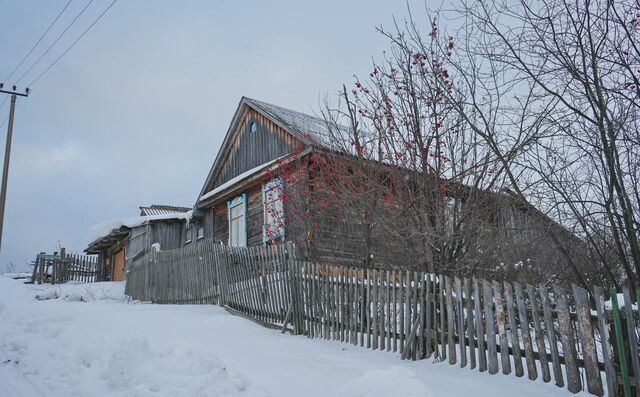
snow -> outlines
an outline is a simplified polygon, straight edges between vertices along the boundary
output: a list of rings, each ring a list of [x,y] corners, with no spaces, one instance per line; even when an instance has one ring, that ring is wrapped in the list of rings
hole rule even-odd
[[[624,294],[622,293],[617,293],[617,298],[619,309],[621,309],[625,308],[625,303]],[[605,309],[610,310],[613,308],[613,304],[611,300],[606,300],[604,304],[605,308]],[[633,310],[638,310],[638,306],[637,305],[632,303],[631,307],[632,307]]]
[[[242,173],[210,191],[204,194],[200,197],[199,201],[203,201],[209,198],[214,196],[218,193],[223,191],[235,184],[248,177],[261,171],[274,163],[284,157],[283,156],[268,162],[255,167]]]
[[[569,396],[568,392],[553,385],[508,375],[490,375],[466,368],[424,360],[413,362],[400,360],[397,354],[370,350],[342,343],[289,335],[265,328],[211,305],[156,305],[131,302],[123,296],[123,282],[64,285],[60,286],[26,285],[23,281],[0,277],[0,397],[61,396],[206,396],[248,397],[277,396],[340,396],[351,397],[406,396],[448,397],[466,395],[499,397],[512,396],[516,390],[519,397],[540,396]],[[37,296],[50,298],[38,301]]]
[[[176,219],[188,221],[192,218],[193,211],[187,211],[189,212],[181,213],[163,214],[115,219],[109,220],[92,226],[89,230],[89,235],[90,241],[94,241],[109,234],[114,230],[123,226],[131,228],[142,225],[146,222],[160,220],[169,220]]]

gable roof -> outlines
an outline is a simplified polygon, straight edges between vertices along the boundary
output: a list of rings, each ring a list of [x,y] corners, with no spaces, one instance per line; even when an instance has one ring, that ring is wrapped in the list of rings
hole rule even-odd
[[[158,215],[171,214],[175,214],[184,213],[189,211],[193,208],[176,206],[164,205],[153,204],[149,206],[139,206],[140,212],[140,216]]]
[[[298,138],[299,140],[308,144],[334,149],[336,144],[335,139],[336,132],[341,131],[331,131],[328,126],[327,120],[322,118],[282,107],[264,102],[249,98],[243,98],[248,104],[256,110],[282,126],[286,130]],[[337,128],[343,131],[348,131],[348,127],[338,125]]]
[[[227,132],[196,201],[196,203],[207,193],[206,189],[216,176],[216,171],[223,161],[231,145],[235,129],[246,109],[250,108],[268,118],[305,146],[315,146],[333,149],[344,150],[335,138],[335,133],[328,128],[327,123],[323,118],[296,111],[246,97],[242,97],[229,126]],[[348,131],[347,127],[337,125],[337,131]]]

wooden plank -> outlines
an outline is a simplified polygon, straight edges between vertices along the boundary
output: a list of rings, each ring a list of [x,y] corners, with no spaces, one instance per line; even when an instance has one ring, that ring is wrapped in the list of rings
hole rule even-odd
[[[527,367],[527,372],[529,379],[534,380],[538,377],[531,334],[529,321],[525,304],[522,285],[516,282],[515,285],[515,291],[521,328]],[[540,356],[546,356],[546,351],[542,349]],[[535,300],[531,302],[532,309],[535,304]]]
[[[374,269],[372,271],[372,292],[370,305],[372,312],[372,349],[377,351],[379,343],[379,329],[378,306],[378,271]]]
[[[438,277],[439,311],[440,313],[439,319],[440,323],[440,343],[441,349],[440,354],[440,358],[443,362],[447,357],[447,320],[446,316],[445,295],[445,279],[443,275],[439,274]]]
[[[471,280],[464,278],[463,281],[466,300],[466,321],[467,333],[466,335],[469,342],[469,357],[470,369],[475,369],[477,364],[476,360],[475,341],[474,308],[473,289]]]
[[[448,354],[449,358],[448,361],[450,365],[454,365],[457,361],[455,339],[455,317],[453,303],[453,294],[451,282],[450,278],[446,275],[444,279],[445,283],[445,295],[447,319],[447,334]]]
[[[350,329],[351,335],[350,340],[352,345],[357,345],[357,315],[358,311],[357,290],[357,276],[356,269],[350,268],[349,278],[350,288],[350,297],[351,301],[350,308],[350,319],[351,325]]]
[[[386,274],[385,298],[386,304],[386,351],[390,351],[392,346],[391,335],[392,337],[392,312],[391,308],[392,302],[391,291],[392,293],[391,284],[392,280],[391,276],[391,272],[387,269]]]
[[[365,296],[366,288],[365,284],[366,280],[366,270],[362,270],[362,280],[360,280],[359,287],[360,314],[359,318],[360,340],[360,346],[364,348],[365,342],[364,344],[366,321],[366,294]]]
[[[507,313],[509,325],[509,333],[511,340],[512,352],[516,376],[521,377],[524,375],[524,371],[522,363],[522,356],[518,332],[518,326],[514,308],[513,287],[510,282],[504,281],[504,293],[507,309]],[[522,331],[526,327],[528,331],[528,323],[521,323]]]
[[[633,300],[632,300],[629,288],[623,288],[623,297],[625,301],[624,309],[625,313],[625,321],[627,325],[627,333],[628,337],[627,344],[627,348],[630,355],[636,387],[636,394],[640,397],[640,354],[638,348],[638,342],[636,334],[635,317],[632,308]]]
[[[623,352],[618,354],[619,366],[621,374],[621,378],[623,385],[624,397],[631,397],[631,393],[629,369],[625,352],[626,351],[624,341],[621,322],[621,316],[617,296],[617,292],[615,288],[610,288],[609,292],[612,305],[612,314],[614,322],[614,327],[616,339],[617,352]]]
[[[348,313],[347,311],[348,319],[348,343],[353,344],[354,336],[354,315],[355,307],[354,296],[353,269],[348,267],[347,274],[347,290],[348,298],[347,296],[348,304]]]
[[[433,330],[434,326],[433,317],[433,310],[432,283],[433,283],[431,274],[428,273],[424,276],[426,277],[425,298],[423,302],[425,306],[425,336],[426,340],[425,353],[425,358],[429,358],[433,353],[434,349],[433,338],[434,333]]]
[[[419,334],[419,340],[418,347],[419,353],[416,359],[424,359],[426,355],[425,347],[426,337],[426,331],[427,313],[426,309],[427,303],[427,282],[426,278],[427,276],[424,272],[420,272],[419,275],[420,284],[418,302],[419,300],[420,318],[420,322],[418,336]]]
[[[366,334],[367,348],[371,348],[372,338],[371,330],[372,310],[372,290],[373,286],[371,285],[372,275],[372,270],[367,269],[366,274],[366,312],[365,310],[366,316]]]
[[[310,277],[309,279],[310,271],[310,263],[306,262],[299,262],[302,264],[300,277],[301,279],[303,299],[303,314],[304,326],[305,332],[308,338],[312,338],[313,330],[312,332],[313,323],[312,325],[311,304],[311,297]]]
[[[398,275],[398,279],[399,283],[398,288],[398,295],[399,299],[398,303],[399,317],[399,346],[400,352],[404,351],[405,343],[405,301],[404,284],[404,280],[403,273],[399,271]]]
[[[405,348],[402,357],[403,359],[410,358],[410,354],[412,350],[414,341],[411,334],[413,330],[414,323],[413,318],[413,272],[408,271],[406,272],[405,305]]]
[[[501,287],[499,282],[493,280],[493,288],[494,296],[496,321],[498,330],[500,347],[501,362],[502,374],[511,374],[511,367],[508,342],[508,337],[506,331],[506,322],[503,299],[501,291]]]
[[[456,276],[455,279],[456,303],[456,316],[458,321],[457,328],[458,345],[459,347],[460,364],[461,368],[466,367],[467,363],[467,353],[465,333],[465,326],[464,303],[462,290],[462,286],[460,278]]]
[[[411,291],[412,299],[411,313],[412,323],[415,324],[415,331],[413,335],[410,340],[411,342],[411,360],[415,361],[417,357],[417,338],[420,327],[419,319],[418,306],[419,282],[418,273],[414,271]]]
[[[558,387],[564,387],[564,381],[561,367],[556,334],[552,317],[550,305],[550,300],[547,289],[542,284],[538,288],[543,307],[543,312],[546,334],[549,341],[549,345],[551,353],[553,370],[555,383]]]
[[[324,327],[324,339],[328,340],[331,339],[331,326],[330,322],[331,318],[330,307],[330,275],[329,277],[330,267],[326,264],[323,268],[323,283],[322,287],[323,289]]]
[[[390,343],[392,344],[392,351],[397,352],[398,337],[397,318],[397,288],[396,286],[397,278],[395,270],[392,269],[390,279],[390,315],[391,317],[390,332],[392,339]]]
[[[345,267],[342,267],[341,274],[341,285],[342,307],[342,313],[341,317],[343,322],[342,327],[343,338],[342,340],[347,343],[349,342],[350,331],[349,322],[350,305],[349,294],[349,286],[348,273],[349,269]]]
[[[566,296],[563,289],[555,284],[553,287],[556,299],[556,309],[558,313],[558,324],[563,350],[565,369],[567,380],[567,387],[570,392],[577,393],[582,389],[578,364],[578,360],[573,328]]]
[[[587,291],[574,284],[572,286],[575,302],[578,327],[578,334],[582,348],[582,353],[586,377],[588,391],[593,394],[601,397],[604,393],[599,370],[595,339],[591,322],[591,312],[589,299]]]
[[[485,313],[487,348],[488,354],[487,358],[488,362],[488,370],[489,374],[497,374],[498,370],[497,349],[496,338],[495,321],[493,309],[493,294],[491,285],[487,280],[482,280],[483,290],[483,294]]]
[[[526,286],[528,298],[530,302],[535,334],[536,345],[541,368],[543,381],[549,383],[551,378],[546,348],[544,341],[544,335],[541,324],[535,290],[531,284],[527,284]]]
[[[318,271],[318,264],[314,263],[311,274],[311,284],[313,299],[313,318],[314,326],[313,337],[318,338],[321,334],[320,305],[320,298],[318,288],[318,278],[319,280]]]
[[[386,303],[386,296],[385,291],[386,283],[385,276],[386,272],[382,270],[378,272],[379,278],[379,283],[378,292],[377,296],[379,297],[378,328],[379,338],[379,346],[380,350],[385,350],[386,346],[386,339],[385,341],[386,333],[385,321]]]
[[[482,307],[480,288],[478,280],[474,277],[473,282],[474,310],[474,315],[476,323],[477,348],[478,356],[478,368],[481,373],[487,370],[487,358],[486,354],[485,331]]]
[[[607,391],[607,396],[614,396],[616,388],[616,379],[617,375],[614,366],[613,352],[609,343],[610,335],[607,313],[604,304],[604,290],[600,287],[596,286],[594,289],[594,299],[596,308],[598,327],[600,338],[600,344],[602,352],[605,371],[606,375]]]

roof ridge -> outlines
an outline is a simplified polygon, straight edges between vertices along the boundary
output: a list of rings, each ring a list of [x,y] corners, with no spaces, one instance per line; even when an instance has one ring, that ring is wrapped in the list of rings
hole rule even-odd
[[[296,113],[303,115],[307,117],[311,117],[323,122],[326,120],[316,115],[310,113],[304,112],[286,107],[268,102],[244,96],[244,98],[249,102],[253,103],[257,105],[264,105],[286,111]]]

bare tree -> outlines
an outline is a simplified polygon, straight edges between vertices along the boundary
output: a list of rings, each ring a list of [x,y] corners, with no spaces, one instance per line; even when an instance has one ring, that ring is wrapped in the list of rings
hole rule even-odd
[[[479,112],[489,106],[510,118],[501,128],[510,128],[512,134],[529,134],[528,147],[507,171],[515,190],[585,240],[593,260],[612,283],[625,282],[635,288],[640,280],[640,245],[638,237],[639,196],[638,191],[638,156],[640,152],[638,128],[638,74],[640,70],[638,39],[638,2],[606,2],[545,0],[541,1],[463,3],[452,13],[464,18],[463,33],[465,46],[450,60],[456,69],[456,81],[464,81],[464,92]],[[504,152],[504,146],[500,146],[493,129],[485,123],[475,124],[496,153]],[[584,270],[569,253],[568,257],[578,277],[586,277]],[[554,241],[566,254],[571,249],[555,236]],[[498,92],[496,88],[501,85],[509,87],[509,91]],[[460,107],[460,114],[469,113]]]
[[[366,80],[357,79],[351,92],[343,86],[338,107],[324,104],[322,114],[325,120],[328,145],[322,150],[316,150],[304,164],[295,164],[283,173],[288,185],[297,187],[288,191],[290,200],[303,200],[306,204],[288,205],[291,222],[305,228],[306,242],[311,256],[322,251],[327,257],[343,258],[350,253],[363,264],[380,263],[467,275],[491,272],[535,273],[535,281],[549,277],[530,262],[541,246],[531,244],[538,237],[528,234],[505,233],[507,223],[524,210],[508,188],[512,185],[507,174],[513,162],[527,146],[530,136],[493,136],[501,142],[490,141],[476,125],[486,114],[470,117],[476,111],[451,77],[449,59],[455,45],[453,37],[446,39],[442,55],[440,37],[434,21],[428,42],[424,43],[415,30],[404,32],[397,26],[394,35],[380,30],[391,39],[391,49],[380,63],[376,63]],[[494,150],[492,144],[505,146],[506,150]],[[522,229],[521,223],[511,227],[515,230]]]

